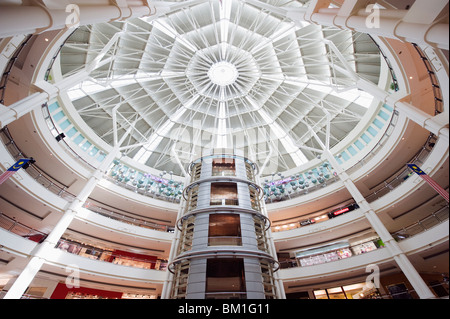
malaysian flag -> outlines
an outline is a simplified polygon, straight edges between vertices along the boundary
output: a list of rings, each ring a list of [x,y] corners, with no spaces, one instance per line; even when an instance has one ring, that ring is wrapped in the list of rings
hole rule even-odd
[[[0,185],[7,180],[16,172],[21,168],[27,164],[31,159],[21,159],[18,161],[5,172],[4,173],[0,175]]]
[[[424,180],[434,189],[448,202],[449,202],[449,193],[446,191],[432,179],[422,170],[416,165],[414,164],[407,164],[409,168],[410,168],[418,175]]]

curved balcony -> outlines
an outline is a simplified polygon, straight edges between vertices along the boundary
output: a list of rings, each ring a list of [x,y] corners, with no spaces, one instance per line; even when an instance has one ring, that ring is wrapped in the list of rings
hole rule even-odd
[[[385,249],[375,249],[366,253],[334,259],[323,257],[311,262],[315,265],[299,267],[297,263],[291,262],[288,267],[280,270],[280,277],[285,282],[307,279],[329,277],[347,273],[361,269],[365,269],[367,265],[374,264],[381,265],[390,262],[394,260],[390,253]],[[448,232],[449,222],[447,209],[445,221],[434,222],[433,226],[430,225],[427,229],[417,233],[414,231],[415,235],[403,240],[399,244],[403,251],[408,255],[420,253],[425,251],[431,247],[439,245],[448,241]],[[426,221],[430,221],[435,218],[430,216]],[[410,230],[418,225],[411,225]]]
[[[15,178],[21,185],[27,189],[29,194],[34,194],[35,197],[46,203],[51,203],[51,206],[60,211],[63,211],[68,202],[72,202],[76,196],[67,190],[67,186],[59,182],[39,168],[36,164],[31,164],[25,171],[23,170],[16,173]],[[126,223],[162,231],[172,231],[174,228],[166,223],[158,223],[149,216],[139,215],[135,213],[123,212],[125,213],[117,213],[118,209],[109,209],[104,205],[97,203],[94,199],[90,199],[83,205],[90,210],[117,220]],[[0,130],[0,138],[2,142],[0,146],[2,149],[1,154],[3,163],[12,163],[21,158],[26,157],[15,143],[7,127]],[[114,185],[110,185],[108,181],[103,181],[103,186],[113,191],[115,190]],[[130,197],[136,196],[135,192],[131,192]],[[122,193],[118,189],[117,192],[123,194],[123,189],[121,189]],[[146,207],[153,206],[148,203]],[[176,209],[177,205],[172,208]],[[47,191],[48,195],[44,195]]]
[[[43,115],[49,129],[55,137],[60,136],[65,136],[59,141],[62,142],[72,156],[80,161],[86,166],[95,169],[106,157],[107,151],[101,148],[86,138],[65,114],[57,101],[47,106],[45,104],[42,109]],[[171,177],[169,181],[161,176],[156,176],[138,169],[133,168],[116,159],[106,175],[108,179],[125,188],[156,199],[172,202],[179,203],[183,187],[183,183],[174,180]]]
[[[388,179],[376,186],[374,191],[364,198],[370,203],[371,203],[388,194],[398,187],[403,183],[408,180],[408,178],[414,174],[409,167],[405,166]],[[289,230],[296,228],[303,227],[329,220],[329,212],[321,211],[301,216],[297,218],[293,218],[286,222],[282,223],[277,223],[273,225],[272,230],[275,232]],[[420,166],[425,163],[433,150],[433,148],[437,141],[435,135],[430,135],[423,147],[418,151],[408,163],[414,163]],[[341,203],[343,209],[353,203],[353,201]]]
[[[123,251],[102,248],[88,245],[65,239],[61,239],[46,260],[46,264],[61,266],[65,268],[77,265],[82,272],[109,277],[120,278],[123,280],[140,281],[145,281],[153,283],[162,284],[165,278],[165,272],[167,265],[167,261],[155,257]],[[21,257],[28,257],[40,242],[44,240],[47,234],[35,230],[17,222],[5,215],[1,214],[0,219],[1,246],[2,250]]]

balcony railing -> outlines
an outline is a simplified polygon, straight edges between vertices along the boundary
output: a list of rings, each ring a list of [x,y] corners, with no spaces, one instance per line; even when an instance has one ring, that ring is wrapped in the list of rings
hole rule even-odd
[[[92,259],[119,264],[123,264],[132,267],[161,270],[165,270],[167,266],[167,260],[158,259],[154,261],[150,261],[145,258],[135,257],[113,252],[115,251],[79,243],[71,240],[60,239],[56,247],[68,252]],[[40,243],[44,241],[48,234],[41,232],[16,221],[16,220],[0,212],[0,227],[10,232],[35,242]]]
[[[208,245],[211,246],[241,246],[242,244],[242,237],[238,236],[212,236],[208,237]]]
[[[20,236],[38,243],[42,242],[49,235],[39,231],[27,226],[4,214],[0,211],[0,227],[10,232]]]
[[[239,205],[239,201],[236,199],[211,199],[210,201],[210,205],[213,206],[222,205],[237,206]]]
[[[408,179],[413,173],[411,169],[406,166],[397,172],[387,180],[377,186],[373,192],[364,198],[370,203],[388,194]],[[313,223],[324,222],[328,220],[328,218],[316,218],[318,217],[322,217],[326,215],[325,213],[318,215],[312,215],[307,216],[305,215],[292,220],[284,225],[273,225],[272,230],[273,232],[289,230],[310,225],[311,223],[302,224],[302,222],[309,220],[314,220]],[[408,163],[414,163],[420,166],[420,165],[424,163],[429,156],[436,142],[436,137],[431,133],[427,140],[423,146],[411,159]]]
[[[89,201],[84,204],[84,207],[92,211],[100,214],[104,216],[141,227],[167,232],[173,232],[174,227],[145,220],[141,218],[135,218],[109,210],[103,207],[96,205],[93,201]],[[67,186],[57,181],[49,175],[44,172],[35,164],[31,164],[26,170],[27,174],[45,188],[54,194],[71,203],[76,197],[75,195],[67,191]],[[7,127],[5,127],[0,130],[0,137],[12,157],[16,160],[27,157],[18,147],[15,143]]]
[[[209,292],[205,293],[205,299],[247,299],[247,293],[245,292]]]
[[[342,255],[338,254],[338,251],[343,249],[330,250],[322,253],[306,255],[304,259],[311,258],[311,262],[309,263],[305,260],[304,264],[298,260],[302,258],[280,261],[281,268],[305,267],[319,264],[332,262],[359,255],[362,253],[368,253],[384,247],[381,241],[374,239],[366,242],[347,247],[347,254]],[[392,237],[397,241],[401,241],[419,234],[432,228],[449,219],[449,206],[445,206],[428,216],[402,229],[392,233]],[[359,251],[355,251],[360,247],[372,243],[376,245],[370,245],[371,248],[363,252]]]

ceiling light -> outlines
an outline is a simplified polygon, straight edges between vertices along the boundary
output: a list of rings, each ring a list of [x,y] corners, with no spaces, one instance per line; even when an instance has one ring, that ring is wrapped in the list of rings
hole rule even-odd
[[[239,74],[235,66],[231,63],[224,61],[213,64],[208,72],[209,77],[214,84],[221,86],[225,86],[233,84],[236,80]]]

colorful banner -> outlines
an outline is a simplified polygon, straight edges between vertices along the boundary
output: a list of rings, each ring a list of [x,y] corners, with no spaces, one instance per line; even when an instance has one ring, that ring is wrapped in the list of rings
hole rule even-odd
[[[20,169],[32,159],[21,159],[18,161],[5,172],[1,175],[0,176],[0,185],[10,178],[12,175]]]
[[[415,164],[410,163],[406,165],[411,169],[424,180],[434,189],[448,202],[449,202],[449,193],[446,191],[439,185],[421,169]]]

